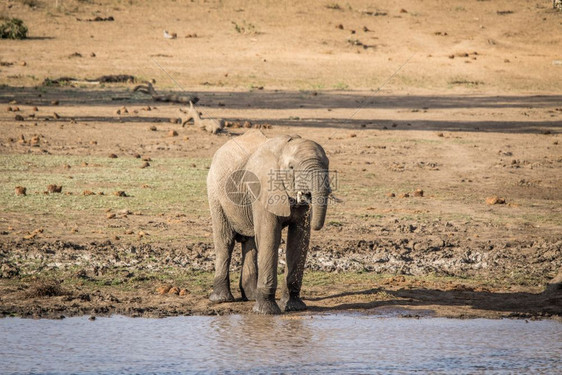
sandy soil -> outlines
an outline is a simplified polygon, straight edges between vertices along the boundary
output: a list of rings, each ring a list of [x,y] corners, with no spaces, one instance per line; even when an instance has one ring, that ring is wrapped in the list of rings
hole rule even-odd
[[[0,67],[0,146],[2,211],[0,215],[0,315],[47,316],[119,313],[136,316],[249,312],[251,301],[213,306],[207,301],[213,257],[210,224],[204,192],[204,177],[215,149],[247,129],[230,126],[224,134],[214,135],[175,122],[182,115],[179,104],[154,102],[148,95],[132,91],[135,83],[100,84],[84,81],[104,75],[130,74],[138,81],[154,80],[156,89],[165,94],[184,92],[199,96],[202,115],[265,126],[265,135],[295,133],[322,143],[338,176],[337,195],[343,202],[330,207],[325,229],[313,235],[303,295],[312,311],[364,310],[383,313],[396,310],[405,315],[431,314],[458,317],[538,317],[562,315],[560,291],[542,292],[562,267],[562,123],[561,66],[562,13],[551,10],[549,1],[407,2],[320,2],[309,3],[185,2],[61,2],[59,8],[40,0],[34,9],[17,0],[0,5],[0,15],[21,17],[30,28],[30,40],[1,42]],[[79,80],[65,85],[43,85],[44,80],[71,76]],[[165,285],[186,289],[185,295],[159,294],[157,288]],[[63,185],[63,193],[44,194],[48,184]],[[15,196],[15,186],[27,186],[27,196]],[[487,204],[487,198],[503,198],[504,204]],[[128,192],[127,199],[111,195],[118,189]],[[88,22],[96,17],[114,17],[114,21]],[[178,38],[164,39],[164,29]]]

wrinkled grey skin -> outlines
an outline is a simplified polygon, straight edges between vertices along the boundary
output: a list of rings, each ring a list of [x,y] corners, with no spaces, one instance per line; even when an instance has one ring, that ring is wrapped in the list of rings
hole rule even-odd
[[[234,301],[230,290],[229,269],[232,251],[236,241],[242,243],[242,268],[240,287],[243,299],[255,300],[254,312],[264,314],[277,314],[283,311],[303,311],[307,307],[300,297],[304,267],[309,244],[310,228],[317,230],[323,228],[330,191],[328,176],[329,161],[322,147],[315,142],[295,136],[279,136],[269,140],[260,130],[250,130],[245,134],[226,143],[215,154],[207,177],[208,196],[211,213],[216,256],[214,284],[210,300],[216,302]],[[281,230],[288,226],[285,278],[282,288],[281,309],[275,301],[277,282],[278,250],[281,240]],[[271,173],[277,171],[316,171],[314,176],[295,186],[292,178],[284,178]],[[237,173],[236,183],[232,185],[233,172]],[[248,198],[242,205],[239,199],[242,195]],[[233,185],[241,195],[232,194]]]

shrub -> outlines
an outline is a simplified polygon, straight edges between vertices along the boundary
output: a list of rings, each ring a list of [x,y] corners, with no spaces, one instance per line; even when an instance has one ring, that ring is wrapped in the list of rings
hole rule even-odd
[[[28,28],[24,24],[22,20],[15,18],[7,20],[0,25],[0,39],[25,39],[27,36]]]

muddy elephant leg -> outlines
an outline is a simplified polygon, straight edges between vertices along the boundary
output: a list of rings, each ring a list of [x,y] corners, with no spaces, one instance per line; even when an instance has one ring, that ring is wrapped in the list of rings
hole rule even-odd
[[[253,312],[261,314],[280,314],[281,311],[275,300],[275,294],[277,286],[278,251],[281,237],[281,228],[276,217],[269,220],[263,220],[257,226],[255,239],[258,251],[258,262],[258,276],[256,294],[256,302],[253,308]]]
[[[248,240],[242,243],[242,268],[239,285],[243,300],[256,300],[257,277],[258,273],[257,258],[257,251],[254,238],[249,238]]]
[[[232,252],[235,240],[235,232],[230,228],[222,210],[217,204],[215,209],[211,210],[214,244],[216,257],[215,264],[215,273],[213,285],[213,291],[209,298],[211,301],[216,303],[233,301],[234,298],[230,290],[230,284],[229,271]]]
[[[300,297],[303,276],[307,253],[309,245],[310,233],[310,226],[302,223],[289,224],[288,233],[286,255],[285,282],[283,286],[282,295],[280,306],[283,311],[299,311],[306,310],[306,305]]]

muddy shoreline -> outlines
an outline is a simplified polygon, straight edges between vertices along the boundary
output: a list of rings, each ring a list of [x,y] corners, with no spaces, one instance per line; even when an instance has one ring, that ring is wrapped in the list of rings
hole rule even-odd
[[[562,294],[559,289],[544,290],[562,265],[562,239],[555,236],[549,239],[506,242],[502,240],[470,241],[443,239],[439,235],[417,236],[406,238],[383,238],[374,236],[361,240],[328,241],[313,244],[308,255],[303,293],[310,312],[360,311],[376,314],[391,310],[399,311],[400,316],[413,317],[422,315],[464,318],[496,318],[505,317],[530,319],[553,318],[559,319],[562,315]],[[108,241],[83,244],[66,241],[21,240],[0,243],[0,317],[15,316],[39,318],[55,318],[84,315],[118,315],[153,317],[250,313],[253,302],[238,301],[214,306],[206,299],[211,288],[214,256],[211,244],[202,242],[175,246],[152,244],[125,244]],[[232,287],[234,295],[238,297],[237,280],[240,265],[239,251],[235,250],[232,266]],[[281,247],[279,273],[281,278],[284,252]]]

